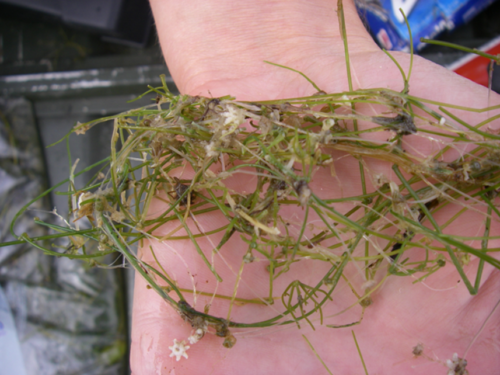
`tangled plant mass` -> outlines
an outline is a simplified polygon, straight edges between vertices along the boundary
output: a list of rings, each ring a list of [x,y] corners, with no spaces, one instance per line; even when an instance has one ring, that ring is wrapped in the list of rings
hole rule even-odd
[[[74,127],[74,133],[83,134],[93,125],[114,119],[111,156],[100,164],[101,168],[85,188],[70,187],[73,221],[64,226],[42,223],[72,239],[72,247],[64,254],[45,248],[47,253],[96,261],[105,254],[120,252],[160,295],[193,327],[193,344],[210,331],[224,338],[224,346],[231,347],[236,341],[231,329],[305,323],[313,327],[358,305],[362,311],[356,320],[327,326],[337,328],[360,323],[374,293],[388,277],[410,277],[419,283],[451,262],[471,294],[477,293],[485,261],[499,269],[500,262],[492,256],[492,225],[498,227],[498,191],[500,187],[500,163],[499,136],[488,130],[488,123],[498,117],[499,106],[485,109],[494,115],[480,124],[469,125],[453,114],[456,107],[415,98],[408,94],[381,88],[331,94],[320,92],[310,97],[262,102],[241,102],[230,97],[212,98],[172,95],[166,85],[150,89],[158,95],[156,104]],[[196,288],[201,278],[185,264],[177,243],[197,253],[209,275],[211,289]],[[467,212],[483,223],[481,233],[456,232],[453,223]],[[247,305],[268,306],[249,321],[232,320],[233,306],[243,309]],[[157,259],[159,251],[172,253],[179,264],[174,274],[168,274]],[[333,293],[340,286],[351,289],[353,298],[345,307],[333,304]],[[243,279],[246,267],[264,271],[266,282]],[[151,251],[154,262],[141,261],[133,249],[138,244]],[[88,218],[92,228],[79,230],[76,224],[81,218]],[[475,279],[469,279],[465,272],[475,257]],[[355,183],[340,179],[337,169],[347,170]],[[215,300],[226,302],[216,315],[211,307]],[[206,298],[204,308],[195,307],[197,296]],[[184,272],[189,275],[187,284],[178,280]],[[21,239],[34,243],[38,240],[24,234]],[[233,276],[222,279],[220,269]]]
[[[80,135],[99,123],[114,120],[110,157],[80,172],[100,168],[85,187],[70,186],[72,220],[60,226],[34,219],[72,242],[64,253],[43,246],[41,240],[24,234],[18,237],[52,255],[84,259],[97,266],[104,255],[118,253],[194,328],[188,341],[193,346],[209,332],[223,338],[223,345],[229,348],[236,344],[234,330],[281,325],[343,327],[360,324],[377,291],[389,277],[410,277],[417,284],[452,263],[470,294],[477,294],[485,262],[500,270],[500,261],[491,255],[498,250],[500,165],[499,135],[488,127],[500,114],[500,106],[481,109],[464,108],[413,97],[406,86],[402,93],[380,87],[332,94],[320,91],[309,97],[259,102],[240,102],[231,97],[211,98],[171,94],[162,76],[163,86],[148,90],[157,94],[156,104],[76,126],[73,131]],[[457,111],[488,112],[490,118],[477,124],[469,124],[459,118]],[[174,340],[171,356],[187,358],[187,342]],[[474,234],[454,224],[467,213],[476,224]],[[197,256],[202,265],[193,270],[185,259],[187,250]],[[335,293],[347,290],[352,297],[335,300]],[[175,266],[166,271],[162,264],[166,256]],[[79,223],[87,218],[91,226],[80,230]],[[133,250],[140,244],[143,255]]]

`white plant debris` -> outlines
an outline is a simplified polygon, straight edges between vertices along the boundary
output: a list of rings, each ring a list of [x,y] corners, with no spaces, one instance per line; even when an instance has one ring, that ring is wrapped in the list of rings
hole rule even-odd
[[[466,369],[467,364],[467,360],[463,359],[464,358],[459,358],[457,353],[454,353],[451,360],[449,358],[446,362],[446,364],[449,369],[447,373],[447,375],[467,375],[470,373]]]
[[[196,343],[204,336],[205,332],[206,331],[201,328],[199,328],[195,330],[195,331],[192,335],[188,337],[188,340],[190,344],[194,344]]]

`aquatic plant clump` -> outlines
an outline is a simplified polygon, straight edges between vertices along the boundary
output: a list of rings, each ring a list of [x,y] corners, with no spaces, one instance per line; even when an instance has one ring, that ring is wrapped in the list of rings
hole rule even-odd
[[[497,136],[484,126],[498,117],[500,106],[477,110],[428,101],[387,89],[370,89],[331,94],[321,92],[309,97],[260,102],[242,102],[230,97],[212,98],[170,94],[166,84],[148,91],[158,94],[155,104],[74,127],[74,133],[81,134],[99,123],[114,120],[110,157],[82,171],[100,168],[86,187],[74,187],[74,172],[70,178],[69,202],[72,217],[64,226],[34,220],[54,230],[54,237],[69,237],[72,245],[60,253],[42,245],[47,238],[31,238],[25,233],[18,240],[31,243],[48,254],[86,260],[100,267],[102,256],[118,252],[194,329],[189,341],[194,344],[209,331],[223,338],[226,348],[236,343],[231,329],[294,324],[325,324],[331,315],[332,296],[340,284],[351,290],[355,302],[341,308],[342,312],[359,305],[363,311],[356,322],[326,325],[335,329],[360,323],[374,293],[390,277],[410,277],[419,283],[451,262],[471,294],[478,292],[485,261],[500,270],[500,262],[492,254],[490,226],[500,218],[497,195],[500,188],[500,153]],[[195,284],[183,285],[157,261],[158,251],[178,253],[176,242],[193,251],[217,285],[231,282],[229,294],[219,294],[218,289],[199,291]],[[253,298],[239,296],[243,271],[256,264],[265,269],[268,287],[253,290]],[[232,307],[255,303],[270,309],[268,314],[242,323],[231,318]],[[454,229],[454,222],[468,212],[483,223],[482,233],[465,234]],[[202,311],[193,304],[199,294],[227,302],[224,314],[212,314],[208,303]],[[493,113],[490,119],[475,125],[467,124],[452,112],[457,109]],[[220,276],[227,256],[239,259],[230,282]],[[150,263],[136,254],[137,245],[150,250],[155,261]],[[465,275],[472,258],[478,258],[474,281]],[[302,263],[316,272],[303,279]],[[84,219],[90,223],[90,228],[78,229]],[[342,178],[347,173],[354,183]]]

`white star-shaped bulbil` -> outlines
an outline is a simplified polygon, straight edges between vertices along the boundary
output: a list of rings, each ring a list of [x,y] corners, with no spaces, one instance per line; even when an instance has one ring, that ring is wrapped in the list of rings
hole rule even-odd
[[[188,359],[188,356],[186,352],[190,347],[191,346],[186,345],[185,341],[178,342],[177,339],[174,339],[174,344],[168,348],[172,351],[171,352],[170,357],[176,357],[176,361],[178,361],[183,357],[187,359]]]

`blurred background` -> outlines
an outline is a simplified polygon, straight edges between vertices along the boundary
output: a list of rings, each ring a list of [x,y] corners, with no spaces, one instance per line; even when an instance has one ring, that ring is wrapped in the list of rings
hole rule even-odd
[[[147,0],[0,0],[0,242],[13,242],[0,249],[0,375],[47,374],[129,374],[128,356],[133,279],[133,271],[122,267],[121,259],[110,258],[106,260],[111,269],[98,268],[89,263],[47,256],[32,246],[16,243],[8,226],[21,207],[50,187],[67,178],[72,166],[78,158],[77,171],[108,156],[112,124],[95,127],[84,136],[72,136],[65,142],[46,148],[67,134],[75,124],[152,103],[153,95],[132,103],[127,102],[153,86],[160,85],[160,74],[166,74],[171,90],[176,90],[162,56]],[[424,20],[440,32],[438,39],[500,53],[500,3],[492,1],[464,1],[460,4],[477,4],[477,11],[466,11],[461,22],[437,19],[442,12],[433,13],[436,17]],[[381,1],[358,1],[359,10],[377,41],[387,48],[408,50],[408,43],[395,34],[397,20],[390,3],[406,4],[408,15],[416,14],[419,1]],[[417,45],[419,54],[499,92],[498,69],[492,69],[487,59],[474,59],[463,52],[442,47]],[[67,216],[67,196],[50,193],[19,218],[16,232],[39,236],[49,234],[48,229],[34,225],[33,216],[59,223]],[[55,250],[68,248],[72,244],[63,241],[51,245]],[[417,31],[424,19],[416,17],[409,22]],[[76,186],[82,186],[89,175],[84,174],[75,179]],[[373,23],[372,12],[382,21]],[[57,190],[63,192],[68,189],[63,185]],[[423,1],[421,3],[447,3]],[[58,216],[52,211],[56,206]]]

